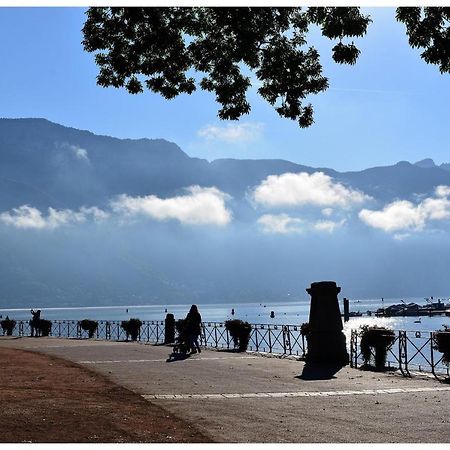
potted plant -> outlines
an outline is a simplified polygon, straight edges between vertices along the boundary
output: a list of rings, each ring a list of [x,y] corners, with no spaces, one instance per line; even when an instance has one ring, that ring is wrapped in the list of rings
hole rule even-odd
[[[139,335],[140,329],[142,325],[142,321],[136,318],[131,318],[131,319],[124,321],[121,322],[121,326],[124,330],[126,333],[126,339],[128,339],[129,335],[133,341],[136,341]]]
[[[49,335],[51,332],[52,326],[52,322],[49,320],[44,319],[40,319],[39,325],[41,332],[41,336],[49,336]]]
[[[6,334],[7,336],[11,336],[16,325],[16,321],[11,319],[10,320],[8,316],[5,319],[0,322],[3,330],[3,334],[7,333]]]
[[[247,322],[237,319],[229,320],[225,321],[225,326],[233,340],[234,346],[238,348],[238,351],[242,352],[246,351],[249,343],[251,331],[251,325]]]
[[[301,338],[302,336],[303,353],[302,357],[305,358],[306,356],[307,351],[307,347],[309,346],[309,341],[310,327],[309,322],[306,322],[301,324],[300,328]],[[306,343],[307,345],[305,345],[305,340],[306,338]]]
[[[389,348],[395,340],[395,332],[383,327],[371,326],[366,325],[361,327],[360,335],[361,339],[360,344],[361,353],[364,361],[364,365],[367,367],[371,365],[372,355],[374,352],[374,358],[375,368],[378,370],[384,370],[386,363],[387,352]]]
[[[306,323],[301,324],[300,329],[301,334],[305,336],[308,336],[310,332],[310,326],[308,322],[304,322]]]
[[[439,352],[443,353],[442,361],[449,366],[450,362],[450,327],[446,325],[443,325],[443,330],[436,331],[433,335],[436,343],[436,348]]]
[[[87,319],[84,319],[79,322],[80,328],[88,332],[88,336],[89,338],[93,338],[96,331],[98,327],[98,322],[96,321],[91,320]]]

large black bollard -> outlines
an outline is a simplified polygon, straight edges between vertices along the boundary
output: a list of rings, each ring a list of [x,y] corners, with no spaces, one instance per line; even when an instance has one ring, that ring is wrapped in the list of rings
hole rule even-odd
[[[169,313],[166,315],[165,324],[165,335],[164,344],[168,344],[176,342],[175,341],[175,319],[173,314]]]
[[[347,352],[345,336],[342,331],[343,327],[339,307],[337,295],[341,289],[332,281],[314,282],[306,291],[311,295],[310,315],[309,319],[308,350],[306,358],[306,362],[319,363],[326,363],[347,365],[349,361],[349,356]]]

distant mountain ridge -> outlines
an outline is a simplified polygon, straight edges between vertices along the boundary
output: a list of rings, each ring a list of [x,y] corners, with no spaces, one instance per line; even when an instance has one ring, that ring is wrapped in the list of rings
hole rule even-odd
[[[257,221],[264,212],[248,202],[248,193],[267,177],[288,172],[323,172],[344,184],[372,196],[378,204],[369,207],[380,208],[396,198],[417,201],[416,194],[432,195],[437,185],[450,185],[450,164],[436,165],[430,158],[413,163],[403,161],[391,166],[369,168],[361,171],[339,172],[330,168],[315,168],[283,160],[218,159],[213,161],[189,157],[177,144],[161,139],[118,139],[56,124],[44,119],[0,119],[0,213],[25,205],[40,209],[45,216],[49,206],[60,209],[95,206],[107,209],[110,201],[119,194],[133,196],[156,195],[160,197],[171,197],[182,194],[188,185],[215,186],[233,197],[227,205],[233,213],[232,225],[224,228],[179,226],[175,221],[142,220],[122,226],[110,220],[98,226],[90,222],[47,232],[0,226],[1,257],[0,262],[0,306],[49,306],[150,304],[264,301],[290,299],[293,292],[304,299],[306,286],[319,279],[336,279],[356,295],[380,295],[403,296],[413,291],[414,295],[429,295],[430,286],[447,293],[450,252],[444,239],[432,234],[427,242],[416,241],[402,248],[389,236],[360,226],[357,217],[348,221],[337,239],[334,234],[314,234],[272,235],[259,232]]]
[[[450,163],[441,163],[439,166],[435,164],[434,160],[430,158],[425,158],[425,159],[418,161],[413,164],[419,167],[428,169],[433,168],[439,167],[439,168],[450,171]]]
[[[450,185],[450,163],[444,163],[438,166],[429,158],[412,164],[404,161],[391,166],[369,168],[361,171],[339,172],[329,168],[315,168],[279,159],[263,160],[219,159],[209,162],[203,159],[189,157],[177,144],[161,139],[120,139],[108,136],[103,136],[53,123],[45,119],[0,119],[0,188],[3,193],[0,202],[2,210],[28,203],[37,207],[79,207],[83,205],[104,205],[110,198],[123,193],[135,196],[153,194],[164,197],[179,194],[183,188],[196,184],[203,186],[215,186],[238,199],[244,198],[249,189],[257,185],[269,175],[279,175],[286,172],[303,172],[312,173],[319,170],[346,184],[361,190],[379,200],[386,201],[401,197],[408,198],[417,193],[430,194],[436,185],[443,184]]]

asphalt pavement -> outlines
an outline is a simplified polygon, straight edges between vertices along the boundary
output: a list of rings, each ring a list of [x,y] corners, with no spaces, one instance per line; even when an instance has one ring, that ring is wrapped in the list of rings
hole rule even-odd
[[[396,373],[377,373],[344,367],[340,369],[331,367],[324,368],[310,367],[297,359],[262,356],[254,353],[237,353],[221,350],[204,350],[185,359],[169,358],[172,350],[169,346],[109,341],[27,337],[21,338],[0,338],[0,345],[42,352],[67,359],[105,375],[118,384],[126,387],[190,422],[213,437],[217,442],[284,443],[450,443],[450,385],[438,382],[431,377],[421,376],[406,378]]]

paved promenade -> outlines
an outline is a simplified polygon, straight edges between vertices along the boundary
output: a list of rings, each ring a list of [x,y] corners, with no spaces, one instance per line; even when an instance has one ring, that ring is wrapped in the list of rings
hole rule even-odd
[[[192,423],[220,442],[385,442],[450,443],[450,386],[426,377],[405,378],[396,374],[366,372],[346,367],[337,372],[311,370],[301,361],[222,351],[205,350],[184,360],[168,361],[171,347],[135,343],[49,338],[0,338],[0,346],[33,350],[65,358],[106,375],[115,382],[126,387]]]

